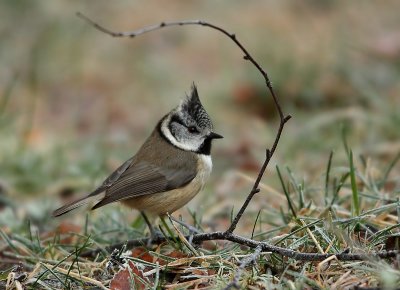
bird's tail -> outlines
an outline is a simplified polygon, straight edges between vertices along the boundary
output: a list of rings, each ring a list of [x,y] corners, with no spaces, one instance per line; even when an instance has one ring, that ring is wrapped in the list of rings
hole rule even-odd
[[[96,196],[96,199],[100,199],[103,197],[97,197],[100,193],[104,191],[104,190],[105,189],[100,187],[88,195],[84,197],[74,201],[59,208],[54,211],[53,211],[52,215],[53,217],[57,217],[65,214],[86,204],[90,203],[93,199],[94,196]]]

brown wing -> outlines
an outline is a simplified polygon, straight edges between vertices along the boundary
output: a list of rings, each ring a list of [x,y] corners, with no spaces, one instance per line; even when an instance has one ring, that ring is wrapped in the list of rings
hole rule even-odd
[[[190,182],[196,175],[196,164],[192,164],[193,160],[189,160],[178,167],[175,163],[167,162],[161,166],[154,165],[146,161],[133,162],[131,166],[119,176],[107,190],[105,197],[91,209],[95,209],[110,203],[117,201],[125,200],[133,197],[163,192],[182,187]]]
[[[93,198],[97,198],[101,192],[107,191],[105,195],[92,209],[95,209],[109,203],[122,200],[128,199],[132,197],[162,192],[181,187],[190,182],[196,175],[197,162],[194,153],[177,149],[164,140],[156,129],[142,146],[137,155],[131,158],[124,163],[105,180],[102,185],[87,196],[64,206],[54,211],[53,215],[56,216],[64,214],[72,210],[89,202]],[[159,150],[154,150],[152,144],[157,143]],[[157,164],[147,161],[149,160],[156,160]]]

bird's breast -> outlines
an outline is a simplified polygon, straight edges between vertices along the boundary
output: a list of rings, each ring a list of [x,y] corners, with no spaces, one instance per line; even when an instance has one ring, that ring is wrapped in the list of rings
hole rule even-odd
[[[212,162],[211,155],[206,155],[200,154],[198,158],[198,173],[196,177],[197,178],[198,177],[199,178],[201,183],[202,183],[202,188],[209,177],[212,170]]]

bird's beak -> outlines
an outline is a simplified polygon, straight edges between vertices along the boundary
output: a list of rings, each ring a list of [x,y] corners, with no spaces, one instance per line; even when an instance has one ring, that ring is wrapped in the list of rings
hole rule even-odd
[[[208,136],[209,139],[219,139],[223,138],[223,136],[214,132],[211,132]]]

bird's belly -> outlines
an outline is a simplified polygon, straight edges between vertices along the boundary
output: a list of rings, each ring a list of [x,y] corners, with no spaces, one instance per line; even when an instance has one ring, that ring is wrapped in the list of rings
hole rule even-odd
[[[199,192],[201,188],[198,184],[194,184],[193,181],[184,187],[165,192],[146,195],[136,197],[123,201],[123,203],[133,208],[153,214],[158,215],[164,215],[168,213],[172,213],[183,206],[187,203]]]
[[[182,207],[192,199],[203,187],[211,172],[212,165],[210,156],[203,156],[206,158],[201,158],[198,163],[198,173],[192,181],[183,187],[165,192],[151,194],[135,197],[122,201],[122,203],[130,207],[156,215],[164,215],[168,213],[172,214],[173,212]]]

